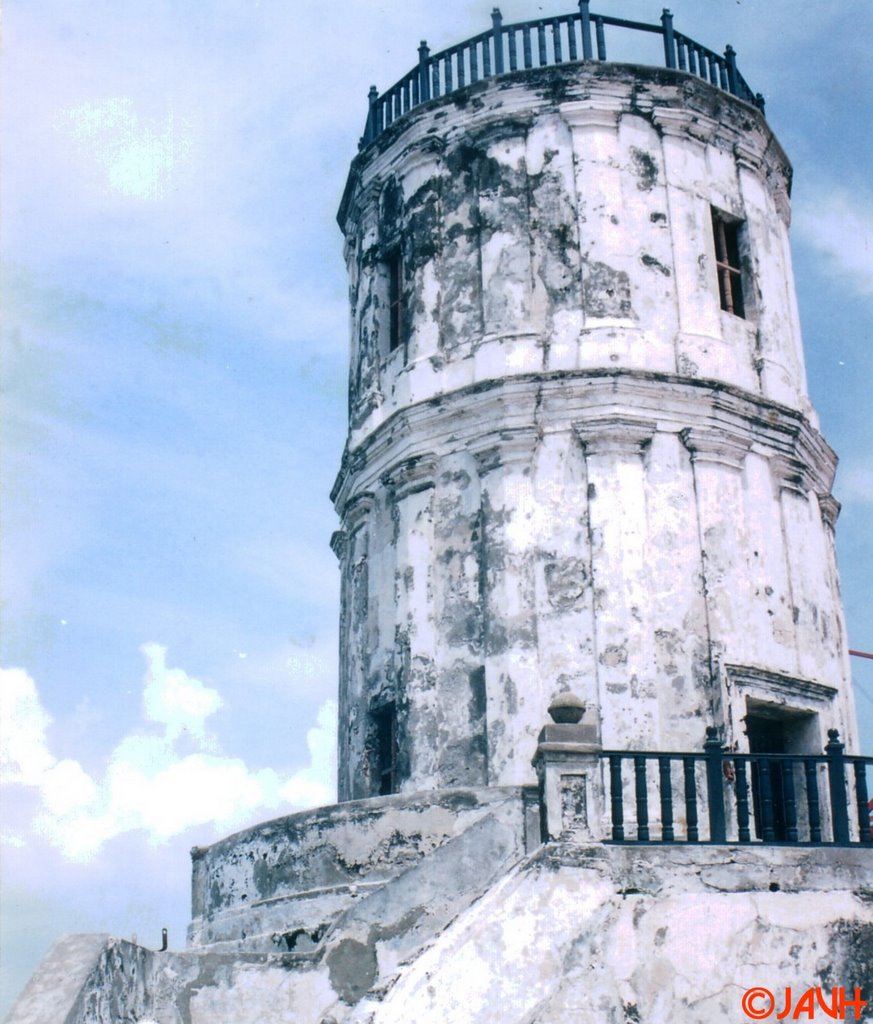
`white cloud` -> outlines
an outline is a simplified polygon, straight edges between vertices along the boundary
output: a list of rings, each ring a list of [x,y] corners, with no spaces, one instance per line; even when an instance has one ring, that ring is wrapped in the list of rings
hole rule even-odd
[[[189,676],[182,669],[169,669],[166,664],[166,649],[158,644],[150,643],[142,646],[141,650],[148,662],[145,687],[143,693],[143,703],[146,719],[166,725],[168,739],[174,739],[186,732],[202,740],[205,734],[205,719],[219,709],[223,702],[217,691],[206,686],[199,680]]]
[[[815,205],[800,205],[795,211],[794,223],[795,229],[807,244],[815,248],[826,257],[826,267],[834,273],[844,275],[847,282],[864,295],[873,295],[873,210],[859,203],[858,199],[839,189],[818,189],[813,193],[816,197]]]
[[[162,122],[140,117],[130,97],[114,97],[104,100],[90,101],[65,109],[56,120],[56,129],[72,136],[81,152],[94,163],[103,167],[107,188],[124,196],[151,199],[161,198],[167,190],[179,165],[185,162],[191,146],[191,126],[170,110]]]
[[[76,760],[54,758],[47,745],[45,731],[51,720],[42,706],[35,682],[21,669],[0,670],[4,782],[32,787],[39,793],[41,806],[32,823],[35,831],[73,860],[88,861],[113,837],[135,830],[144,830],[152,842],[161,843],[195,826],[210,825],[225,830],[242,825],[256,814],[327,803],[334,798],[336,703],[328,700],[319,709],[316,725],[307,732],[309,764],[292,774],[282,775],[271,768],[252,770],[243,760],[207,749],[204,721],[221,706],[221,695],[180,669],[167,667],[165,647],[151,643],[141,648],[148,662],[143,687],[144,722],[163,726],[162,732],[132,731],[115,746],[102,779],[92,778]],[[183,755],[178,748],[184,733],[199,749]]]
[[[54,764],[55,760],[48,750],[45,732],[52,720],[42,707],[35,684],[24,670],[13,668],[0,671],[0,777],[5,782],[22,783],[28,785],[37,785],[43,776]]]

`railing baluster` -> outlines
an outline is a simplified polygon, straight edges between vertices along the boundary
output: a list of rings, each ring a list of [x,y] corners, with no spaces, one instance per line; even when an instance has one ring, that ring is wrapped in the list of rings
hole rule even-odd
[[[483,69],[483,77],[487,78],[491,76],[491,54],[489,42],[487,38],[482,41]]]
[[[578,52],[576,36],[576,22],[575,17],[571,16],[566,21],[569,57],[570,61],[578,61]]]
[[[433,61],[431,67],[431,98],[438,98],[440,95],[440,77],[439,62]]]
[[[478,45],[474,42],[469,46],[470,66],[470,79],[471,85],[479,80],[478,61]]]
[[[696,48],[696,52],[698,75],[705,80],[707,76],[706,67],[707,67],[706,60],[706,56],[704,48],[698,45]]]
[[[760,798],[761,821],[760,825],[761,831],[761,837],[764,842],[773,842],[775,838],[773,811],[772,780],[771,781],[770,761],[765,757],[759,757],[757,761],[758,779]]]
[[[465,59],[466,47],[459,47],[456,53],[458,76],[458,88],[462,88],[466,85],[465,64],[466,57]]]
[[[719,85],[718,73],[714,56],[710,54],[708,55],[709,77],[710,84],[717,86]]]
[[[591,37],[590,20],[589,0],[579,0],[583,56],[583,60],[591,60],[593,56]]]
[[[530,27],[526,25],[522,29],[523,39],[523,48],[525,69],[529,69],[533,67],[531,44]]]
[[[648,820],[648,797],[646,779],[646,757],[638,755],[633,758],[635,778],[635,794],[637,821],[637,839],[641,842],[648,842],[650,838]]]
[[[661,757],[658,759],[659,773],[660,807],[661,819],[661,837],[663,842],[673,842],[675,838],[673,822],[673,807],[671,777],[671,762],[669,757]]]
[[[866,763],[856,760],[853,765],[855,780],[855,792],[859,831],[859,842],[870,844],[873,840],[870,823],[870,810],[868,806],[868,789],[866,779]]]
[[[607,61],[604,29],[604,25],[602,17],[595,17],[595,26],[598,60]]]
[[[623,822],[623,799],[621,765],[621,755],[610,755],[609,759],[610,769],[610,784],[612,831],[612,840],[617,841],[624,841],[625,837]]]
[[[447,96],[453,89],[453,79],[452,54],[448,53],[444,59],[444,71],[445,93]]]
[[[695,758],[691,756],[683,757],[684,793],[687,828],[687,841],[691,843],[699,843],[698,815],[695,768]]]
[[[719,80],[720,88],[725,91],[729,91],[727,69],[723,59],[718,58],[717,63],[719,74]]]
[[[555,64],[559,64],[563,62],[562,55],[562,47],[560,33],[560,23],[557,19],[552,22],[552,32],[554,59]]]
[[[687,70],[687,63],[685,53],[685,42],[684,37],[674,33],[678,65],[678,68],[683,71]]]
[[[517,69],[517,44],[516,33],[515,31],[511,31],[508,36],[509,53],[510,71],[515,72]]]
[[[545,25],[540,22],[537,26],[538,59],[540,67],[547,65],[548,62],[546,44]]]
[[[735,766],[735,782],[738,834],[739,842],[751,842],[748,794],[748,783],[746,769],[746,762],[741,758],[734,762]]]
[[[795,793],[794,770],[794,761],[786,758],[780,765],[785,817],[785,831],[784,840],[795,844],[798,840],[797,815]]]
[[[495,7],[492,12],[492,29],[494,52],[494,66],[495,74],[502,74],[504,70],[503,37],[502,26],[502,16],[500,10]]]
[[[706,740],[704,744],[706,759],[707,801],[708,805],[711,842],[725,842],[726,836],[723,773],[723,755],[716,727],[710,726],[706,728]]]
[[[810,842],[821,843],[822,837],[820,807],[819,798],[817,761],[808,758],[804,763],[806,786],[807,805],[810,827]]]
[[[844,746],[839,740],[839,732],[832,728],[828,733],[829,741],[825,748],[828,759],[828,773],[833,825],[833,842],[839,844],[849,843],[849,833],[846,786],[845,763],[843,754]]]

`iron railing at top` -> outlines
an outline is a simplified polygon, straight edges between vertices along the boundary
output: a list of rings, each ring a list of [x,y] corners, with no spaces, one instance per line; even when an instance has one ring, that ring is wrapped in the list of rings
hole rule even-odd
[[[750,843],[824,846],[862,846],[873,850],[873,800],[873,758],[845,754],[837,730],[831,730],[824,754],[742,754],[723,750],[715,729],[709,726],[703,754],[603,751],[609,778],[608,837],[613,843]]]
[[[367,121],[359,149],[369,145],[389,126],[421,103],[450,94],[477,81],[506,73],[585,60],[607,61],[605,26],[662,35],[665,67],[692,73],[721,89],[764,110],[764,100],[760,93],[754,94],[737,69],[735,52],[729,44],[722,55],[712,51],[674,29],[672,16],[667,8],[663,11],[660,24],[651,24],[596,14],[589,11],[589,0],[579,0],[579,12],[505,25],[499,9],[493,9],[491,29],[432,55],[425,41],[420,44],[418,64],[381,96],[375,86],[370,87]]]

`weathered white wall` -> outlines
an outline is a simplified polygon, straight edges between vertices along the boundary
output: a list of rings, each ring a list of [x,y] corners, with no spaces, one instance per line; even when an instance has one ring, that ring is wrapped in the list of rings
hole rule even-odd
[[[224,954],[208,948],[177,953],[154,952],[117,939],[78,936],[59,942],[12,1011],[6,1024],[112,1024],[133,1019],[145,1024],[386,1024],[439,1021],[449,1024],[627,1024],[693,1024],[744,1019],[740,1003],[744,989],[763,985],[783,999],[787,986],[799,994],[811,986],[861,988],[868,997],[873,968],[873,909],[863,893],[870,880],[869,851],[664,846],[618,847],[559,845],[545,847],[510,871],[498,863],[483,894],[476,890],[488,876],[489,853],[505,853],[494,833],[480,837],[475,824],[453,849],[446,845],[359,905],[317,951],[304,955]]]
[[[831,533],[833,455],[817,433],[806,389],[787,238],[790,167],[759,112],[690,76],[636,68],[580,65],[517,75],[415,111],[356,158],[340,213],[350,273],[353,319],[349,441],[333,496],[344,524],[335,541],[343,573],[340,757],[340,799],[374,793],[372,709],[392,699],[398,707],[402,788],[532,783],[530,760],[546,707],[557,692],[572,689],[587,702],[604,746],[699,750],[707,723],[720,726],[726,743],[745,743],[742,722],[750,705],[785,706],[817,716],[809,752],[820,752],[831,726],[852,744],[855,730]],[[711,221],[711,206],[744,220],[745,320],[720,309]],[[388,353],[386,255],[400,244],[404,260],[406,348]]]

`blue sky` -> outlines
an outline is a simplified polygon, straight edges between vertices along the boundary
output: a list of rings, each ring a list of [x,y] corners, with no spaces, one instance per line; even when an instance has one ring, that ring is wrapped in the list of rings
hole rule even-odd
[[[189,913],[188,849],[257,820],[332,799],[338,576],[328,541],[336,520],[328,499],[343,443],[347,348],[346,281],[335,214],[363,123],[370,82],[384,90],[413,65],[421,37],[437,49],[487,28],[491,3],[353,2],[290,5],[282,0],[155,0],[8,0],[4,11],[3,223],[3,625],[4,791],[2,1013],[55,937],[67,931],[106,930],[158,946],[162,925],[181,946]],[[840,455],[838,543],[851,646],[871,651],[873,460],[870,455],[873,286],[872,63],[864,47],[873,26],[868,0],[799,5],[793,0],[674,0],[676,27],[714,49],[733,43],[745,78],[767,97],[768,118],[795,165],[793,248],[811,391],[826,437]],[[873,663],[854,661],[865,753],[873,753]],[[655,22],[661,6],[648,0],[599,0],[598,12]],[[510,0],[501,5],[506,21],[568,11],[571,4]]]

